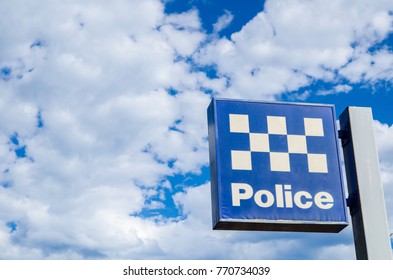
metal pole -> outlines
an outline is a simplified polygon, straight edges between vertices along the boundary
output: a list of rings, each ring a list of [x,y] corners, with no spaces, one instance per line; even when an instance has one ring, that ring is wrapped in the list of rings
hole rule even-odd
[[[340,135],[343,147],[348,189],[349,196],[348,203],[352,220],[353,230],[357,259],[368,259],[372,260],[383,259],[392,259],[392,252],[388,227],[384,196],[381,180],[378,155],[375,140],[373,128],[373,121],[371,108],[351,107],[347,107],[340,117],[340,124],[341,128]]]

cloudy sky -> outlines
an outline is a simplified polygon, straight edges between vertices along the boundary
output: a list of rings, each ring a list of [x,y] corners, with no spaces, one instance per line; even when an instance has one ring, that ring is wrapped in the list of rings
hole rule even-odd
[[[390,228],[393,232],[393,6],[392,0],[336,0],[332,1],[276,0],[225,0],[130,0],[98,1],[0,0],[0,259],[355,259],[351,227],[338,234],[212,231],[208,155],[206,109],[212,97],[240,98],[258,100],[329,103],[336,105],[337,115],[348,105],[372,107]]]

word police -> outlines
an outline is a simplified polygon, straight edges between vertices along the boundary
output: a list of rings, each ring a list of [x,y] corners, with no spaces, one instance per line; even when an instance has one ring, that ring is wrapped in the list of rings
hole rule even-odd
[[[306,209],[310,208],[314,205],[319,208],[326,210],[332,208],[334,205],[334,201],[333,197],[330,193],[321,191],[315,194],[315,196],[306,191],[300,191],[293,193],[291,185],[276,184],[274,195],[271,191],[263,189],[259,190],[254,193],[253,187],[248,184],[242,183],[231,183],[232,201],[232,206],[241,206],[241,202],[253,198],[256,205],[262,208],[267,208],[271,207],[275,204],[277,208],[293,208],[295,206],[302,209]]]

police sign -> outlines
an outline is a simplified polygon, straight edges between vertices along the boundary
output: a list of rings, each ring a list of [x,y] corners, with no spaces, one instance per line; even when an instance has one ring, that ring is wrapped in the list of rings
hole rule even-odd
[[[339,156],[334,107],[327,105],[250,102],[233,100],[213,99],[208,109],[209,138],[213,219],[213,229],[246,230],[337,232],[348,225]]]

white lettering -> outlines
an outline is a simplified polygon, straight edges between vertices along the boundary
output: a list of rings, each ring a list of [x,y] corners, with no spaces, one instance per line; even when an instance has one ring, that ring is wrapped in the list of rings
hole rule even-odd
[[[293,208],[295,206],[302,209],[309,209],[315,204],[318,208],[326,210],[332,208],[334,205],[334,200],[332,195],[327,192],[317,192],[314,198],[308,191],[300,191],[293,193],[291,185],[275,184],[275,193],[273,193],[268,190],[262,189],[254,193],[253,187],[248,184],[242,183],[231,183],[232,202],[232,206],[241,206],[241,200],[250,200],[253,196],[255,202],[259,207],[264,208],[272,207],[275,203],[277,208]]]
[[[257,205],[263,208],[267,208],[272,206],[274,204],[275,198],[274,200],[274,195],[270,192],[266,190],[260,190],[255,193],[254,199]],[[264,202],[262,199],[263,196],[266,197],[266,201]]]
[[[321,192],[317,193],[314,199],[315,203],[319,208],[324,209],[329,209],[333,207],[334,203],[333,197],[329,193],[325,192]]]
[[[250,185],[242,183],[233,183],[231,184],[232,188],[232,205],[235,206],[240,206],[240,201],[242,200],[246,200],[251,198],[253,194],[253,189]]]
[[[294,202],[296,206],[303,209],[307,209],[311,207],[313,203],[311,194],[305,191],[298,191],[294,196]],[[302,200],[302,196],[303,197],[305,198],[305,202],[303,204]]]
[[[292,196],[291,185],[284,185],[285,198],[285,202],[286,208],[293,208]]]
[[[278,184],[276,184],[275,187],[276,195],[277,207],[280,208],[284,208],[283,190],[283,189],[282,185]]]

